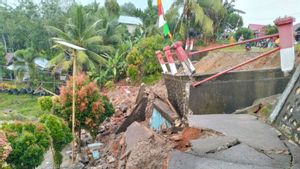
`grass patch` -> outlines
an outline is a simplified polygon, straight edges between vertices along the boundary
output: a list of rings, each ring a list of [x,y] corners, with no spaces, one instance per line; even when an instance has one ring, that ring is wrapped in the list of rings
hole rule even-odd
[[[37,101],[38,97],[37,96],[25,95],[11,95],[3,93],[0,93],[0,119],[5,121],[8,120],[36,120],[42,113]],[[4,112],[8,110],[11,110],[11,112]]]

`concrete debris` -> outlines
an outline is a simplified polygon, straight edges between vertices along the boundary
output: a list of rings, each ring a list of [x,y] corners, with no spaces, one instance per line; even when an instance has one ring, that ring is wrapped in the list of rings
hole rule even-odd
[[[155,98],[153,105],[153,107],[159,111],[162,116],[166,119],[172,124],[174,124],[175,120],[178,120],[180,118],[178,114],[172,110],[173,109],[169,107],[168,103],[164,102],[163,100],[159,98]]]
[[[144,126],[139,123],[135,122],[133,122],[127,129],[126,133],[125,131],[126,145],[127,145],[126,150],[129,151],[140,141],[144,141],[147,140],[154,135],[153,131]]]
[[[138,94],[136,98],[135,104],[138,104],[146,94],[146,86],[143,84],[142,84],[139,89]]]
[[[122,113],[126,113],[126,112],[128,109],[128,105],[127,104],[123,102],[123,104],[122,102],[119,106],[115,107],[120,110]]]
[[[87,145],[92,143],[93,141],[93,139],[90,133],[84,130],[81,130],[81,146],[87,146]]]
[[[122,132],[126,131],[127,127],[133,123],[135,121],[144,121],[145,119],[145,113],[146,107],[148,103],[148,97],[146,96],[144,96],[141,100],[138,105],[137,104],[132,112],[129,117],[127,117],[117,130],[116,133],[117,134],[121,133]]]
[[[160,112],[155,108],[153,108],[152,114],[151,118],[149,122],[150,128],[156,131],[163,131],[168,128],[172,128],[170,127],[172,126],[170,122],[164,118]]]
[[[115,158],[113,156],[109,156],[107,157],[108,163],[112,163],[115,162]]]
[[[158,142],[156,142],[154,138],[152,138],[147,140],[138,142],[132,149],[126,164],[126,169],[142,169],[140,168],[147,169],[156,169],[167,168],[166,164],[167,160],[168,154],[172,149],[172,145],[170,144],[162,144]]]

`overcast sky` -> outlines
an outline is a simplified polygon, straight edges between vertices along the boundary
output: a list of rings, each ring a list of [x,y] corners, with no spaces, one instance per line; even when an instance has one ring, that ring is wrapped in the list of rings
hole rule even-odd
[[[296,18],[296,23],[300,23],[300,0],[236,0],[235,4],[237,9],[241,9],[247,13],[242,15],[244,20],[244,26],[248,26],[249,23],[264,24],[272,24],[274,20],[278,17],[287,15],[292,16]],[[117,0],[119,3],[121,5],[127,2],[132,2],[137,7],[143,9],[147,7],[147,0]],[[174,0],[162,0],[163,6],[166,11],[169,7]],[[76,2],[87,4],[95,1],[94,0],[76,0]],[[95,0],[98,2],[103,5],[106,0]],[[16,0],[8,0],[9,3],[16,2]],[[156,0],[153,0],[154,4],[156,4]],[[34,1],[40,1],[36,0]]]

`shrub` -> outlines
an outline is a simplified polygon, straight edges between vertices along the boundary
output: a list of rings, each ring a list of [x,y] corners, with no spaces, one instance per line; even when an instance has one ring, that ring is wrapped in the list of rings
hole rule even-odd
[[[54,115],[50,114],[45,114],[40,117],[39,122],[45,125],[48,129],[50,133],[52,144],[51,144],[55,152],[54,151],[53,157],[55,164],[55,168],[59,168],[62,161],[62,157],[61,153],[60,153],[65,146],[72,141],[72,135],[71,131],[66,122],[62,119]]]
[[[41,164],[44,158],[42,157],[47,150],[49,146],[49,142],[50,138],[49,133],[45,126],[39,123],[26,122],[20,123],[22,122],[16,122],[18,123],[3,124],[2,128],[5,133],[8,140],[13,150],[12,151],[6,161],[14,168],[19,169],[29,169],[34,168]]]
[[[0,168],[4,168],[7,167],[5,160],[7,159],[12,150],[12,149],[5,135],[5,134],[0,131]]]
[[[39,97],[38,99],[38,103],[42,111],[49,111],[51,110],[53,105],[52,102],[52,97],[50,96],[42,96],[44,97]]]
[[[127,63],[128,65],[127,72],[127,76],[129,76],[133,82],[137,82],[141,80],[143,76],[144,77],[154,75],[161,72],[162,71],[159,63],[154,53],[158,50],[162,50],[164,46],[164,41],[163,37],[159,35],[157,35],[153,36],[147,37],[141,40],[128,54],[126,58]]]
[[[253,32],[249,29],[247,28],[242,27],[238,29],[234,35],[235,38],[238,42],[238,38],[239,39],[242,34],[244,38],[244,40],[245,40],[253,38],[254,36]]]
[[[136,65],[129,65],[127,69],[127,77],[128,75],[133,83],[137,82],[137,81],[139,77],[138,78],[139,73],[138,68]]]
[[[104,106],[100,92],[95,82],[90,82],[88,78],[85,74],[79,74],[76,78],[76,93],[75,97],[76,101],[76,110],[75,114],[76,120],[76,131],[80,134],[81,128],[84,128],[91,132],[92,135],[95,136],[97,132],[98,127],[101,122],[101,116],[105,111]],[[55,113],[64,119],[68,122],[71,128],[72,116],[72,98],[73,94],[72,89],[72,77],[67,81],[66,86],[61,87],[60,95],[59,100],[61,107],[61,111]]]

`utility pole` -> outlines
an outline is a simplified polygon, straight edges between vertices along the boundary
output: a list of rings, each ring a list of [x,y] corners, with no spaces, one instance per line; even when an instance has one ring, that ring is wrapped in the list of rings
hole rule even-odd
[[[75,155],[75,144],[76,140],[75,127],[75,121],[76,103],[75,105],[76,84],[76,64],[77,52],[80,51],[87,50],[83,48],[72,44],[64,41],[56,41],[54,42],[69,48],[73,51],[71,55],[73,55],[70,57],[73,57],[73,84],[72,91],[73,95],[72,100],[72,133],[73,137],[72,148],[72,162],[74,163],[76,158]],[[80,143],[80,140],[79,141]],[[79,145],[80,147],[80,144]]]

